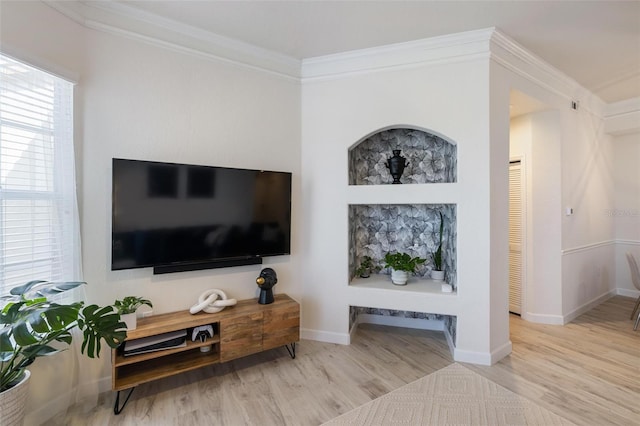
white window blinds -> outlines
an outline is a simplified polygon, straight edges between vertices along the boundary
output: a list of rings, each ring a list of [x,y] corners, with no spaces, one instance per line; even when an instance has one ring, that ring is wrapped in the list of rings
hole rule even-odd
[[[81,279],[79,232],[75,186],[73,139],[73,85],[69,82],[0,54],[0,294],[5,294],[11,287],[35,279],[60,281]]]

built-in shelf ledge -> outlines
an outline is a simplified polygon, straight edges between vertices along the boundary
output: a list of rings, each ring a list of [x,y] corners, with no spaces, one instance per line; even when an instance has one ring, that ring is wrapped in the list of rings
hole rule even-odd
[[[410,278],[406,285],[402,286],[393,284],[389,275],[381,274],[374,274],[367,278],[355,278],[350,282],[350,286],[354,287],[372,289],[387,290],[405,292],[412,292],[430,294],[436,294],[444,296],[454,296],[458,295],[455,291],[451,292],[442,292],[441,286],[444,281],[436,281],[429,279],[425,279],[414,277]]]
[[[433,184],[375,185],[349,185],[347,191],[347,199],[350,204],[456,204],[460,200],[459,187],[456,183],[433,183]]]

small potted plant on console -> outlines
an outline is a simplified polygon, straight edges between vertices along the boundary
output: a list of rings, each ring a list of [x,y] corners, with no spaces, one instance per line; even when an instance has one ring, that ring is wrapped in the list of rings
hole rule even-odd
[[[377,273],[381,269],[379,265],[375,264],[373,260],[370,256],[364,256],[360,265],[356,270],[357,275],[362,278],[368,278],[371,273]]]
[[[114,306],[127,326],[127,330],[134,330],[137,326],[136,310],[142,305],[146,305],[152,308],[153,306],[150,300],[135,296],[128,296],[123,299],[114,301]]]
[[[396,285],[406,285],[409,277],[409,273],[414,273],[417,265],[422,264],[427,260],[419,257],[412,257],[406,253],[387,253],[384,258],[385,264],[385,268],[392,268],[391,277],[392,283]]]

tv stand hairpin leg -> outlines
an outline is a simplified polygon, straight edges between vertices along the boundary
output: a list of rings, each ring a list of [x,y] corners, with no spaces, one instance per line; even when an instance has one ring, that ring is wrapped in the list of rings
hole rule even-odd
[[[120,397],[120,392],[122,391],[117,391],[117,393],[114,405],[114,414],[116,415],[120,414],[125,407],[131,395],[135,389],[135,387],[134,387],[129,390],[129,392],[126,398],[121,406],[119,405]]]
[[[295,359],[296,357],[296,344],[297,343],[293,342],[290,344],[285,344],[285,347],[287,350],[292,359]]]

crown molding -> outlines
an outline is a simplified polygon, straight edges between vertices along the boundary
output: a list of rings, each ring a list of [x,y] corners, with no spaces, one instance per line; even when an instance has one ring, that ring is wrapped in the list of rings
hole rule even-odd
[[[491,43],[492,59],[499,61],[504,64],[508,64],[511,70],[532,81],[543,85],[557,93],[564,94],[568,99],[572,98],[566,94],[577,84],[575,81],[523,47],[500,31],[496,29],[491,36]]]
[[[605,133],[616,136],[640,132],[640,97],[609,104],[605,107]]]
[[[44,0],[44,3],[76,22],[88,28],[125,37],[172,50],[266,72],[290,79],[299,80],[301,60],[220,35],[136,9],[121,3],[98,1],[78,1]]]
[[[106,1],[82,1],[44,0],[44,3],[85,27],[113,34],[168,49],[267,73],[292,80],[305,82],[341,78],[346,76],[440,64],[491,60],[527,80],[568,100],[580,100],[581,107],[601,117],[605,106],[602,100],[563,73],[521,46],[494,27],[340,53],[301,60],[152,14],[118,2]]]
[[[491,60],[531,82],[567,100],[567,107],[571,106],[569,101],[579,101],[581,108],[601,117],[606,104],[597,96],[570,77],[523,47],[500,31],[496,29],[493,33],[491,39]]]
[[[301,79],[305,82],[337,78],[350,75],[384,71],[392,69],[403,69],[426,65],[470,61],[489,58],[489,41],[495,28],[483,29],[405,42],[317,57],[302,59]]]
[[[640,113],[640,97],[639,97],[608,104],[605,110],[605,116],[606,118],[633,113]]]

